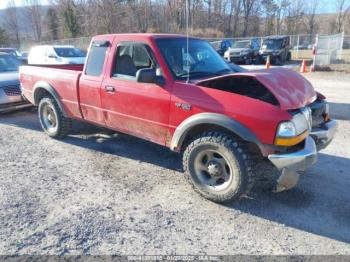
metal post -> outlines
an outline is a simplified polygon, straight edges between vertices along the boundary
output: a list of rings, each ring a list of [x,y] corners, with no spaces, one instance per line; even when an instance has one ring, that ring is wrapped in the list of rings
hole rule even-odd
[[[299,59],[299,44],[300,38],[298,34],[297,39],[297,59]]]
[[[344,40],[344,30],[342,33],[341,43],[339,44],[341,44],[340,47],[340,56],[339,57],[341,61],[342,57],[343,50]]]

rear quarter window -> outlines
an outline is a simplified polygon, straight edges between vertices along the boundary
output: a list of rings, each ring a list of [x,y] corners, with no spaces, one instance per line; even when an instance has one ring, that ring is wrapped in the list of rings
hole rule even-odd
[[[103,68],[107,50],[109,46],[100,46],[92,45],[90,49],[86,66],[86,70],[85,73],[86,75],[95,76],[100,76],[102,73]]]

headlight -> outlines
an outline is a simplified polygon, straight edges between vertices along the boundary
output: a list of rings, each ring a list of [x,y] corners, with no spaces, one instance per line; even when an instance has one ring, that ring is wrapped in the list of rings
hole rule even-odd
[[[225,57],[229,57],[230,55],[230,51],[226,51],[224,54]]]
[[[287,122],[283,122],[279,125],[277,133],[277,137],[295,137],[296,135],[296,131],[295,124],[293,122],[289,121]]]
[[[306,107],[306,108],[301,109],[301,112],[294,115],[291,121],[283,122],[278,126],[277,132],[275,140],[275,145],[282,146],[292,146],[298,144],[304,140],[308,136],[311,129],[312,123],[312,119],[311,112],[310,108]]]

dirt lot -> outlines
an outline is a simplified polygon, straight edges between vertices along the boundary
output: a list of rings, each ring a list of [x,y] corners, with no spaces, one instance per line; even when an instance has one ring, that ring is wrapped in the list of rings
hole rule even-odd
[[[224,206],[215,204],[205,200],[196,194],[185,181],[181,172],[180,157],[164,148],[124,135],[107,136],[88,126],[76,124],[73,135],[62,141],[50,140],[40,129],[35,110],[8,114],[0,118],[0,254],[188,254],[350,254],[350,76],[327,73],[316,73],[307,75],[317,89],[329,97],[333,114],[339,121],[340,126],[334,142],[320,154],[319,162],[304,174],[298,187],[290,191],[276,194],[257,188],[251,193],[251,198]]]

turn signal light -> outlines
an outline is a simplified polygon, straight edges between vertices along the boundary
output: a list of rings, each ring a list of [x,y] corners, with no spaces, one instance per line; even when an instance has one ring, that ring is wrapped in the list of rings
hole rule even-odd
[[[300,136],[292,137],[287,137],[289,138],[283,137],[276,137],[275,140],[275,145],[280,146],[293,146],[298,144],[304,140],[309,134],[308,130],[307,132],[306,130],[305,132],[299,135]]]

